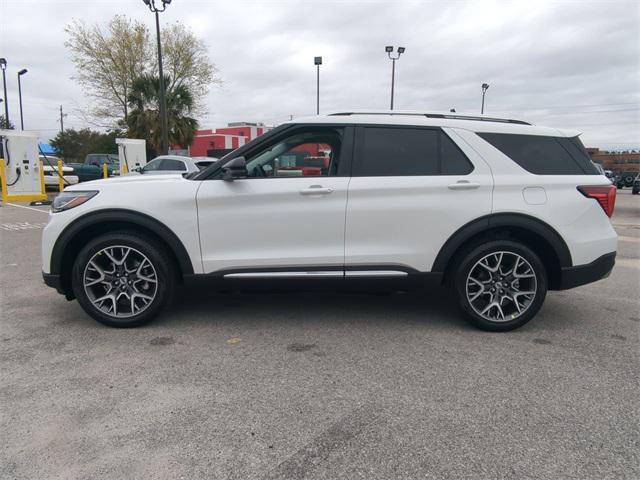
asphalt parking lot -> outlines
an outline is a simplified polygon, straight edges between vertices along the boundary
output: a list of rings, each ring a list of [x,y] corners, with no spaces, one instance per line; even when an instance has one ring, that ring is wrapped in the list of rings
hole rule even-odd
[[[89,319],[75,302],[69,302],[43,284],[40,271],[40,237],[47,209],[5,205],[0,208],[0,479],[142,478],[229,479],[390,479],[394,478],[543,479],[640,478],[639,338],[640,324],[640,197],[619,191],[614,224],[620,236],[617,265],[609,279],[570,291],[550,292],[539,316],[520,330],[504,334],[483,333],[468,326],[439,290],[426,295],[294,294],[214,294],[202,289],[180,291],[173,308],[150,326],[131,330],[109,329]]]

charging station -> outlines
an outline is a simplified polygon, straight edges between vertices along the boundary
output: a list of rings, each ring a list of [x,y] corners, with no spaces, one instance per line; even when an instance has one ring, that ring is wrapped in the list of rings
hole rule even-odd
[[[145,166],[147,162],[146,151],[146,141],[143,139],[116,138],[115,141],[118,147],[120,170],[120,176],[134,170]]]
[[[21,201],[35,201],[47,199],[44,182],[44,174],[38,151],[38,133],[31,131],[0,130],[1,153],[0,168],[0,179],[2,190],[2,202]]]

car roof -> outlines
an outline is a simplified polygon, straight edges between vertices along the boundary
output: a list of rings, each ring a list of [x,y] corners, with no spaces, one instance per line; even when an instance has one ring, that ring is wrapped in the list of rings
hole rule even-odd
[[[498,133],[508,133],[532,135],[571,137],[578,136],[580,131],[561,130],[551,127],[533,125],[523,120],[485,115],[445,112],[432,112],[373,110],[367,111],[346,111],[323,115],[300,117],[284,124],[363,124],[386,125],[422,126],[460,128],[475,132]]]
[[[182,160],[182,161],[186,160],[188,161],[192,159],[189,157],[177,155],[160,155],[149,161],[152,161],[158,159],[165,159]]]

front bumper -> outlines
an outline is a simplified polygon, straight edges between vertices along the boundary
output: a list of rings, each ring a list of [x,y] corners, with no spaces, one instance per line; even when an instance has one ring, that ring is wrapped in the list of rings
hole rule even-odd
[[[557,290],[564,290],[591,283],[609,276],[615,264],[616,252],[611,252],[600,257],[588,264],[570,267],[561,268],[561,280]]]

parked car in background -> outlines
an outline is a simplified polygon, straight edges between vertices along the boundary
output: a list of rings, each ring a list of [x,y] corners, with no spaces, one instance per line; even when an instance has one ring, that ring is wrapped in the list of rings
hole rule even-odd
[[[615,176],[615,185],[620,189],[625,188],[630,188],[633,186],[634,180],[636,176],[636,172],[617,172]]]
[[[148,174],[154,175],[171,174],[186,174],[198,172],[200,170],[194,161],[190,157],[174,155],[163,155],[157,157],[150,161],[143,167],[134,169],[129,175]]]
[[[68,166],[72,167],[78,177],[80,182],[95,180],[103,178],[103,164],[107,165],[109,176],[119,175],[120,170],[118,154],[109,154],[95,153],[93,154],[87,154],[83,163],[69,163]]]
[[[610,180],[612,184],[615,183],[615,175],[613,171],[609,170],[605,170],[604,172],[606,177]]]
[[[636,195],[640,193],[640,172],[635,178],[632,187],[632,194]]]
[[[110,326],[129,327],[151,321],[170,301],[177,284],[198,279],[236,290],[255,281],[270,287],[288,282],[296,288],[327,286],[366,289],[383,286],[403,291],[433,286],[447,286],[466,317],[478,327],[494,331],[509,331],[531,321],[543,304],[547,291],[573,288],[608,276],[616,260],[617,236],[611,222],[617,190],[594,166],[576,132],[536,126],[519,120],[451,114],[376,112],[312,116],[285,123],[244,145],[203,171],[192,175],[139,175],[93,182],[89,187],[72,186],[55,199],[42,238],[44,282],[70,299],[77,298],[82,308],[95,319]]]
[[[50,155],[42,156],[38,157],[43,164],[43,168],[45,187],[59,187],[59,179],[58,164],[59,158]],[[75,173],[74,168],[63,163],[63,182],[65,186],[78,184],[79,178]]]

